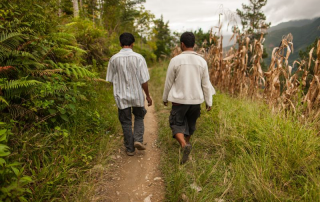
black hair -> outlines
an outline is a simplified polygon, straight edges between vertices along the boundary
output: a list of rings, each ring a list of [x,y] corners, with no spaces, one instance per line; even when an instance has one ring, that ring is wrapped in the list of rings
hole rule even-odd
[[[121,45],[122,46],[129,46],[135,42],[135,40],[134,36],[130,33],[125,33],[121,34],[119,38]]]
[[[185,32],[181,35],[180,40],[180,42],[183,42],[187,48],[193,48],[195,44],[195,37],[193,33],[191,32]]]

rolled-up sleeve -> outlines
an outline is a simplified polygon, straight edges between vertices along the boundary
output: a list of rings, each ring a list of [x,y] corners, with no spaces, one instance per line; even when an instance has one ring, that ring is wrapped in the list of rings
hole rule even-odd
[[[139,68],[140,72],[139,70],[140,75],[139,73],[140,77],[139,80],[140,84],[146,83],[150,78],[149,72],[148,69],[147,64],[144,58],[140,58],[139,66],[140,70]]]
[[[168,67],[167,71],[165,84],[164,88],[163,97],[163,102],[168,102],[168,96],[174,82],[175,76],[174,63],[174,59],[171,59],[171,60]]]
[[[204,71],[202,75],[201,84],[204,95],[205,101],[207,106],[212,106],[212,97],[215,93],[216,94],[215,90],[210,81],[208,70],[208,68],[207,63],[206,65],[203,71]]]

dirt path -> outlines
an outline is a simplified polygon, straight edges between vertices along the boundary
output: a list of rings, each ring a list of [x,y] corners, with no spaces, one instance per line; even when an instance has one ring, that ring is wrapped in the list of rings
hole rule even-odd
[[[160,152],[157,146],[157,131],[158,127],[155,113],[154,106],[146,107],[148,111],[144,120],[145,126],[144,142],[147,148],[145,151],[140,151],[136,150],[136,154],[133,156],[127,156],[125,153],[123,147],[113,158],[116,160],[112,170],[109,174],[106,190],[108,197],[108,202],[160,202],[164,200],[164,183],[159,169],[160,157]]]

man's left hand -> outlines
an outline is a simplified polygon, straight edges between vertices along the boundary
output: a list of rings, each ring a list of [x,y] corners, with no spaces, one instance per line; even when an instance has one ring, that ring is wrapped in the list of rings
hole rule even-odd
[[[206,105],[206,110],[209,111],[211,110],[211,106]]]

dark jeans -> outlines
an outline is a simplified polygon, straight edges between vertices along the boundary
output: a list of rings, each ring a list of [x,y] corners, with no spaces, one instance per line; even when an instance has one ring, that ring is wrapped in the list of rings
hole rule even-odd
[[[130,108],[122,109],[118,109],[118,115],[122,126],[124,137],[124,144],[128,152],[134,152],[135,150],[134,146],[134,142],[139,142],[143,143],[144,125],[144,119],[145,115],[147,112],[145,108],[143,107],[128,107]],[[135,117],[134,122],[134,131],[132,131],[132,113]]]
[[[192,135],[196,129],[196,122],[197,120],[200,116],[200,111],[201,109],[200,104],[196,105],[187,105],[181,104],[179,105],[173,105],[170,114],[169,121],[172,132],[173,138],[178,133],[182,133],[186,136]]]

